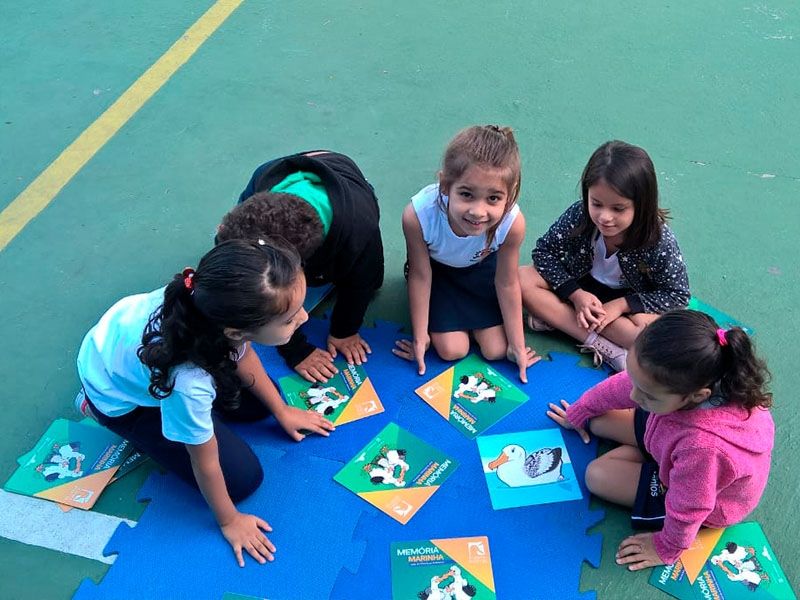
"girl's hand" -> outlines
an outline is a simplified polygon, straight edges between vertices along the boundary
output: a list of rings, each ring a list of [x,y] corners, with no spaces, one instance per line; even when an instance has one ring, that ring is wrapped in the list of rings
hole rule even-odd
[[[615,556],[617,564],[623,565],[627,564],[630,571],[636,571],[647,568],[664,564],[657,554],[653,541],[653,532],[632,535],[622,541]]]
[[[345,338],[336,338],[329,335],[327,339],[327,345],[328,351],[334,359],[337,355],[337,350],[341,352],[347,362],[351,364],[361,365],[362,363],[367,362],[367,354],[372,353],[370,345],[357,333],[353,335]]]
[[[313,410],[304,411],[292,406],[287,406],[281,413],[275,415],[277,420],[290,437],[299,442],[303,440],[309,432],[328,437],[330,432],[335,430],[335,426],[321,415]]]
[[[230,521],[220,525],[222,534],[231,546],[240,567],[244,567],[243,550],[247,551],[253,558],[261,564],[274,560],[275,547],[262,531],[272,532],[272,528],[266,521],[254,515],[236,512]]]
[[[412,341],[403,339],[395,342],[396,347],[392,349],[393,354],[404,359],[417,362],[418,370],[418,375],[424,375],[426,368],[424,360],[424,355],[430,345],[430,337],[426,334],[424,338],[416,338]]]
[[[569,406],[568,402],[562,399],[560,407],[553,403],[549,403],[550,410],[546,411],[547,416],[564,428],[570,430],[575,430],[579,435],[584,443],[589,443],[590,439],[588,432],[584,429],[573,426],[568,420],[566,415],[566,411]]]
[[[627,312],[627,301],[624,299],[617,299],[604,304],[602,308],[605,314],[601,319],[599,324],[595,329],[598,333],[602,332],[604,328]]]
[[[510,345],[507,349],[507,358],[508,360],[517,364],[519,368],[519,375],[520,379],[523,383],[527,383],[527,368],[531,366],[535,363],[541,360],[541,356],[536,355],[536,353],[531,347],[512,348]]]
[[[317,382],[325,383],[338,372],[333,362],[334,357],[327,351],[315,347],[313,352],[302,361],[295,366],[295,371],[300,374],[303,378],[312,383]]]
[[[603,319],[606,315],[603,305],[596,296],[582,289],[578,289],[569,296],[576,313],[576,319],[579,326],[589,331],[594,331],[600,324]]]

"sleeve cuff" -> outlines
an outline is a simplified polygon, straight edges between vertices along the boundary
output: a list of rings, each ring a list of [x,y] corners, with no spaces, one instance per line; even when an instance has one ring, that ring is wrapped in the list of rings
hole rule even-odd
[[[646,312],[645,308],[638,294],[630,294],[624,297],[628,304],[630,310],[630,314],[642,313]]]
[[[554,291],[557,296],[564,301],[568,301],[571,294],[579,289],[581,289],[576,279],[570,279],[558,286]]]

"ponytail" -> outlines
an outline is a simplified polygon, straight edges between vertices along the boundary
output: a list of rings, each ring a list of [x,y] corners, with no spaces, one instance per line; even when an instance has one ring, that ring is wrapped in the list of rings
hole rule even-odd
[[[713,388],[719,382],[721,394],[729,401],[738,403],[749,410],[756,407],[769,408],[772,404],[772,394],[767,390],[770,374],[764,361],[757,356],[749,336],[739,326],[723,331],[711,317],[701,312],[689,310],[676,310],[666,313],[646,327],[636,340],[634,346],[638,362],[657,382],[675,393],[688,394],[705,387]]]
[[[226,410],[238,407],[241,383],[236,373],[236,360],[240,350],[225,334],[226,327],[249,331],[262,326],[289,309],[293,288],[300,271],[300,259],[294,249],[280,246],[274,242],[233,240],[219,244],[201,259],[196,271],[188,269],[176,274],[164,290],[164,302],[150,317],[142,335],[142,345],[137,352],[139,359],[150,371],[149,393],[155,398],[164,399],[172,393],[175,383],[172,370],[179,365],[189,363],[208,372],[214,380],[217,399]]]
[[[726,367],[724,374],[720,379],[720,384],[723,395],[742,404],[745,408],[750,409],[757,407],[768,408],[772,406],[772,393],[765,389],[770,379],[770,374],[765,362],[756,355],[750,337],[741,327],[733,327],[723,333],[728,343],[720,348],[725,359]]]

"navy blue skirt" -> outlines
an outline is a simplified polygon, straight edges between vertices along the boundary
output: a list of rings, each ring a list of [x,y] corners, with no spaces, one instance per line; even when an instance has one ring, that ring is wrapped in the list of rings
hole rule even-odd
[[[483,329],[503,324],[503,320],[495,287],[495,276],[497,265],[497,253],[494,252],[477,264],[459,268],[446,265],[431,259],[432,277],[429,314],[429,331],[435,333]]]

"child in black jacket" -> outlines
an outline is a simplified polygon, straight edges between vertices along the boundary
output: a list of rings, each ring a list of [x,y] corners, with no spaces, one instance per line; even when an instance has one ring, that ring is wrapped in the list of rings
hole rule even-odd
[[[277,348],[288,364],[309,381],[326,381],[337,372],[332,361],[340,352],[349,363],[362,364],[372,350],[358,332],[371,297],[382,284],[384,275],[384,258],[379,223],[379,207],[373,189],[355,163],[345,155],[328,151],[313,151],[274,159],[257,168],[239,200],[239,204],[224,217],[217,231],[217,241],[238,238],[254,239],[279,236],[295,246],[302,257],[308,286],[317,286],[333,283],[337,292],[326,349],[314,348],[299,329],[286,345]]]

